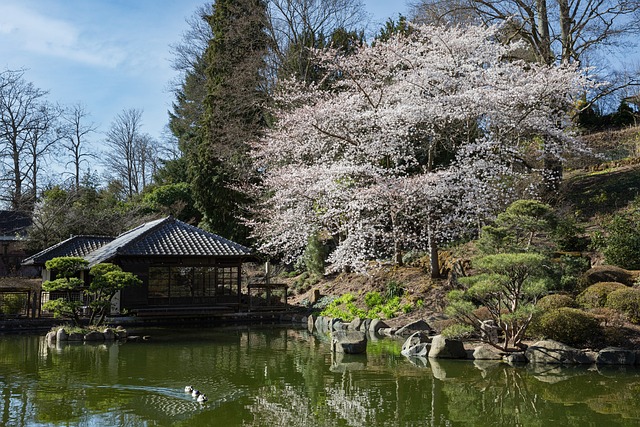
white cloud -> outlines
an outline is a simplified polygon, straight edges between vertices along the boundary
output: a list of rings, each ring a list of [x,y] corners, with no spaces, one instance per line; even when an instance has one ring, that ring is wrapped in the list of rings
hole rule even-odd
[[[95,43],[90,34],[62,20],[46,16],[39,11],[14,4],[0,3],[0,43],[11,43],[14,47],[27,52],[69,60],[88,65],[94,66],[114,68],[124,61],[126,55],[122,50],[113,45],[102,43]]]

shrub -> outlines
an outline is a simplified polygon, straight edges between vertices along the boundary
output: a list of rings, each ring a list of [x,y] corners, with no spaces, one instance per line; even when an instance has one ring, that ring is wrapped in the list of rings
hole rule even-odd
[[[456,323],[451,325],[444,328],[441,332],[442,336],[448,339],[460,339],[467,338],[473,334],[475,330],[473,327],[468,325],[459,323]]]
[[[630,322],[636,323],[640,323],[640,290],[631,288],[624,287],[613,291],[607,296],[606,307],[612,309],[616,310],[625,314]]]
[[[606,246],[603,251],[607,263],[630,269],[640,269],[640,200],[636,200],[627,210],[613,216],[612,220],[604,227],[608,234],[604,242]]]
[[[390,300],[396,297],[401,297],[404,295],[405,291],[403,284],[393,280],[388,282],[386,286],[385,297],[386,300]]]
[[[575,300],[571,296],[563,294],[553,294],[542,297],[537,303],[536,306],[539,310],[543,312],[564,307],[577,308],[577,304]]]
[[[331,302],[320,314],[324,316],[343,319],[341,320],[348,322],[352,320],[356,317],[364,318],[367,314],[365,311],[357,307],[354,302],[356,297],[353,294],[347,293]]]
[[[563,307],[562,308],[554,309],[542,314],[532,325],[531,330],[534,334],[558,341],[573,346],[587,346],[597,342],[602,336],[602,330],[598,320],[592,315],[578,309]]]
[[[378,292],[377,291],[373,291],[367,293],[364,298],[366,306],[370,309],[375,308],[375,307],[383,304],[383,299],[382,295]]]
[[[590,286],[577,296],[577,301],[579,305],[585,308],[594,308],[605,307],[608,295],[612,292],[619,289],[626,288],[626,286],[617,282],[601,282]]]

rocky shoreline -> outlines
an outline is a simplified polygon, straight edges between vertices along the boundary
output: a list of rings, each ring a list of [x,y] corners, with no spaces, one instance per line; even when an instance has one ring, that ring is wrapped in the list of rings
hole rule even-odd
[[[607,347],[597,351],[586,349],[578,349],[553,340],[541,340],[530,345],[522,351],[512,352],[503,352],[484,342],[469,348],[469,344],[460,340],[450,339],[436,333],[425,320],[418,320],[398,328],[391,328],[381,319],[356,319],[347,323],[340,319],[311,315],[309,316],[293,316],[291,320],[295,323],[307,324],[308,331],[331,335],[332,352],[355,354],[365,353],[366,349],[367,336],[373,334],[377,336],[405,339],[401,353],[408,358],[482,360],[499,361],[511,364],[598,365],[616,365],[621,366],[640,365],[640,350],[634,350],[617,347]]]

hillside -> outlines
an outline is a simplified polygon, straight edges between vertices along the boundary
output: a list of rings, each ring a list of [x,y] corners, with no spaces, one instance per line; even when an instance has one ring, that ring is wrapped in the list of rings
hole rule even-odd
[[[640,126],[619,131],[607,131],[585,137],[585,142],[592,150],[592,154],[572,159],[569,163],[555,208],[562,215],[571,215],[585,228],[585,238],[595,230],[601,229],[602,218],[624,207],[640,194]],[[322,295],[336,297],[348,293],[355,295],[357,305],[364,306],[363,299],[368,292],[377,291],[384,294],[390,286],[402,286],[406,292],[402,299],[403,303],[413,304],[414,309],[387,321],[392,326],[402,324],[414,319],[432,319],[435,328],[446,325],[448,321],[438,321],[446,304],[446,294],[451,288],[449,279],[432,280],[427,272],[428,258],[422,257],[402,267],[390,265],[376,265],[367,274],[345,273],[328,275],[320,279],[309,278],[307,274],[280,278],[288,283],[292,292],[290,303],[307,306],[314,290],[318,290]],[[445,263],[459,269],[468,265],[471,257],[476,253],[472,243],[452,250],[442,254]],[[594,265],[602,262],[600,253],[587,253]]]

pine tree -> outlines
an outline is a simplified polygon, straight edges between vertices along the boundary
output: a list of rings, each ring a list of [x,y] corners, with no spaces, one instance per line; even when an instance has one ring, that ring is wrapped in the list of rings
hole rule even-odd
[[[268,52],[269,40],[265,31],[266,15],[266,3],[261,0],[217,0],[213,6],[211,15],[206,17],[214,35],[203,55],[205,84],[205,90],[202,114],[196,131],[188,145],[182,147],[187,157],[190,179],[197,207],[204,213],[204,227],[224,236],[241,242],[246,240],[247,232],[239,219],[248,200],[238,189],[247,180],[253,175],[248,153],[248,144],[259,137],[266,122],[265,105],[268,98],[265,73],[265,58]]]

